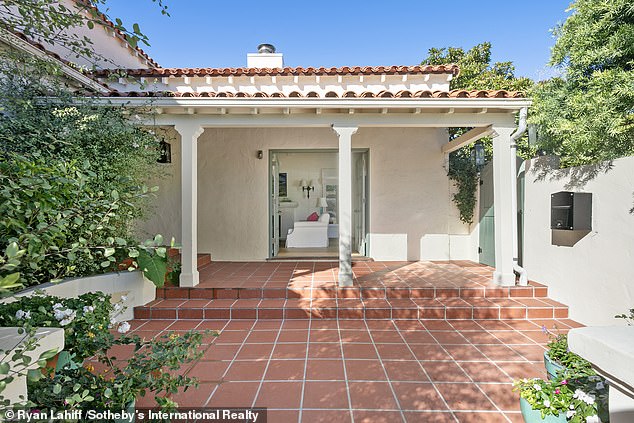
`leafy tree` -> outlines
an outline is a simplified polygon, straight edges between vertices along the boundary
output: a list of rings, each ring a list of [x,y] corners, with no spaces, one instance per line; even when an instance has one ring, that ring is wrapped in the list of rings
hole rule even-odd
[[[554,30],[557,40],[552,52],[550,64],[562,71],[562,76],[538,84],[533,91],[534,104],[531,110],[531,121],[537,124],[540,148],[560,156],[562,166],[575,166],[603,161],[634,154],[634,3],[630,0],[578,0],[571,5],[572,13],[565,22]]]
[[[488,41],[477,45],[468,50],[453,47],[445,48],[433,48],[429,49],[427,58],[422,61],[423,64],[441,64],[454,63],[460,66],[460,75],[450,82],[451,89],[478,90],[490,89],[516,91],[527,91],[532,85],[532,81],[528,78],[515,76],[512,62],[497,62],[491,63],[491,45]],[[460,219],[465,223],[470,224],[473,220],[478,180],[477,170],[471,159],[471,146],[466,146],[450,154],[448,176],[455,182],[458,192],[453,196],[453,200],[460,212]],[[454,139],[471,128],[449,128],[450,139]],[[492,158],[492,146],[490,138],[484,138],[485,150],[488,159]]]
[[[147,201],[151,191],[144,183],[148,178],[159,177],[160,169],[156,162],[159,155],[159,142],[155,134],[136,125],[130,115],[143,111],[95,105],[88,99],[81,100],[71,96],[63,85],[55,83],[59,70],[49,63],[19,55],[0,61],[0,71],[5,77],[0,79],[0,103],[3,107],[0,117],[0,253],[0,289],[3,285],[15,288],[16,283],[34,285],[71,276],[84,276],[115,269],[118,261],[129,256],[137,258],[142,268],[160,266],[147,260],[155,252],[164,258],[166,249],[154,248],[155,244],[145,244],[140,248],[134,238],[132,223],[147,211]],[[163,274],[152,279],[160,285],[165,272],[163,263]]]
[[[13,32],[21,32],[31,39],[38,42],[53,45],[62,45],[70,50],[78,57],[83,57],[87,58],[96,57],[91,39],[72,31],[74,28],[85,27],[91,28],[108,25],[105,20],[111,21],[116,29],[122,32],[128,42],[135,48],[139,42],[149,46],[149,39],[141,30],[138,24],[134,23],[131,29],[125,26],[121,19],[110,16],[107,6],[109,0],[1,0],[0,5],[0,28]],[[152,0],[153,3],[157,3],[163,15],[169,15],[167,6],[160,0]]]

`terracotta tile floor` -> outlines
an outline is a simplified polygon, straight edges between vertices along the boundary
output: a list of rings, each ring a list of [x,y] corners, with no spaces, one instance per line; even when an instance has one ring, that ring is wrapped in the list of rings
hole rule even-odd
[[[183,406],[212,406],[269,407],[268,422],[521,422],[516,394],[510,390],[513,378],[545,376],[542,358],[545,336],[540,329],[543,324],[565,330],[579,325],[569,320],[466,320],[458,321],[436,320],[312,320],[188,320],[186,325],[176,320],[137,320],[133,322],[134,333],[148,337],[168,331],[193,328],[218,330],[221,334],[205,347],[203,359],[181,370],[200,379],[200,387],[173,398]],[[143,406],[147,399],[140,399],[136,404]]]

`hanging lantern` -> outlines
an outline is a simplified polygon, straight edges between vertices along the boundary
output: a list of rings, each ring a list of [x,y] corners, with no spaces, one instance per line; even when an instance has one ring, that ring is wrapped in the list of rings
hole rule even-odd
[[[166,164],[171,163],[171,145],[163,139],[160,143],[159,148],[160,146],[160,156],[157,162],[160,163]]]

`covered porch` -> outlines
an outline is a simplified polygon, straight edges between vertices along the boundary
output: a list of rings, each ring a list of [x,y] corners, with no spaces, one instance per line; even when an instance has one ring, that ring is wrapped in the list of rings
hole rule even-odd
[[[173,127],[180,137],[180,165],[182,269],[180,286],[191,287],[200,284],[200,275],[196,267],[196,254],[208,252],[198,248],[200,210],[199,205],[199,140],[206,131],[248,129],[255,130],[282,129],[300,134],[303,129],[331,128],[332,141],[325,141],[328,148],[333,141],[337,147],[338,197],[338,234],[336,250],[339,261],[336,277],[339,287],[353,286],[352,256],[353,248],[353,176],[352,155],[354,142],[359,131],[425,128],[439,130],[450,127],[474,128],[458,139],[438,146],[436,167],[442,172],[446,172],[448,153],[486,136],[494,136],[495,248],[496,267],[487,277],[498,285],[506,286],[515,285],[514,262],[514,250],[515,236],[512,181],[515,174],[515,161],[511,135],[516,130],[515,113],[530,103],[522,98],[491,98],[373,99],[369,101],[357,98],[329,99],[190,99],[157,99],[157,125]],[[439,259],[467,258],[453,255],[449,250],[452,232],[448,228],[446,233],[435,234],[420,240],[406,239],[402,242],[396,235],[378,236],[370,244],[376,246],[385,243],[385,249],[392,249],[390,242],[422,243],[432,252],[447,250],[434,258]],[[427,198],[431,205],[439,198]],[[390,155],[389,147],[384,149],[383,154]]]

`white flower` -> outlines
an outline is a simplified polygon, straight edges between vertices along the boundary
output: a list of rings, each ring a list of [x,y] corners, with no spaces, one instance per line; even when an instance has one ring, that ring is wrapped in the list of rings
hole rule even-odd
[[[63,305],[61,303],[57,303],[53,305],[53,310],[57,310],[58,309],[63,308]]]
[[[124,296],[121,296],[121,301],[123,302],[127,301],[128,297],[126,295],[122,295]]]
[[[536,391],[541,391],[542,389],[542,387],[538,384],[534,384],[533,387]]]
[[[543,404],[544,406],[549,408],[551,406],[551,402],[548,400],[544,400]]]
[[[20,310],[17,311],[15,315],[16,319],[22,320],[23,319],[30,319],[30,311],[26,311],[26,312],[20,309]]]
[[[94,311],[94,307],[92,306],[84,306],[83,308],[83,312],[86,313],[92,312]]]
[[[118,332],[123,334],[128,332],[130,329],[130,324],[126,321],[122,322],[121,322],[118,328]]]
[[[119,303],[115,303],[114,306],[114,310],[115,312],[119,312],[122,308],[121,304]]]
[[[134,141],[132,145],[134,148],[138,148],[139,146],[139,144],[135,142]]]
[[[568,412],[567,410],[566,417],[569,419],[573,417],[576,413],[577,412],[573,410],[569,410]],[[571,408],[573,407],[571,404]]]
[[[582,399],[586,404],[591,405],[595,403],[595,396],[591,394],[589,394],[585,396],[586,397]]]

